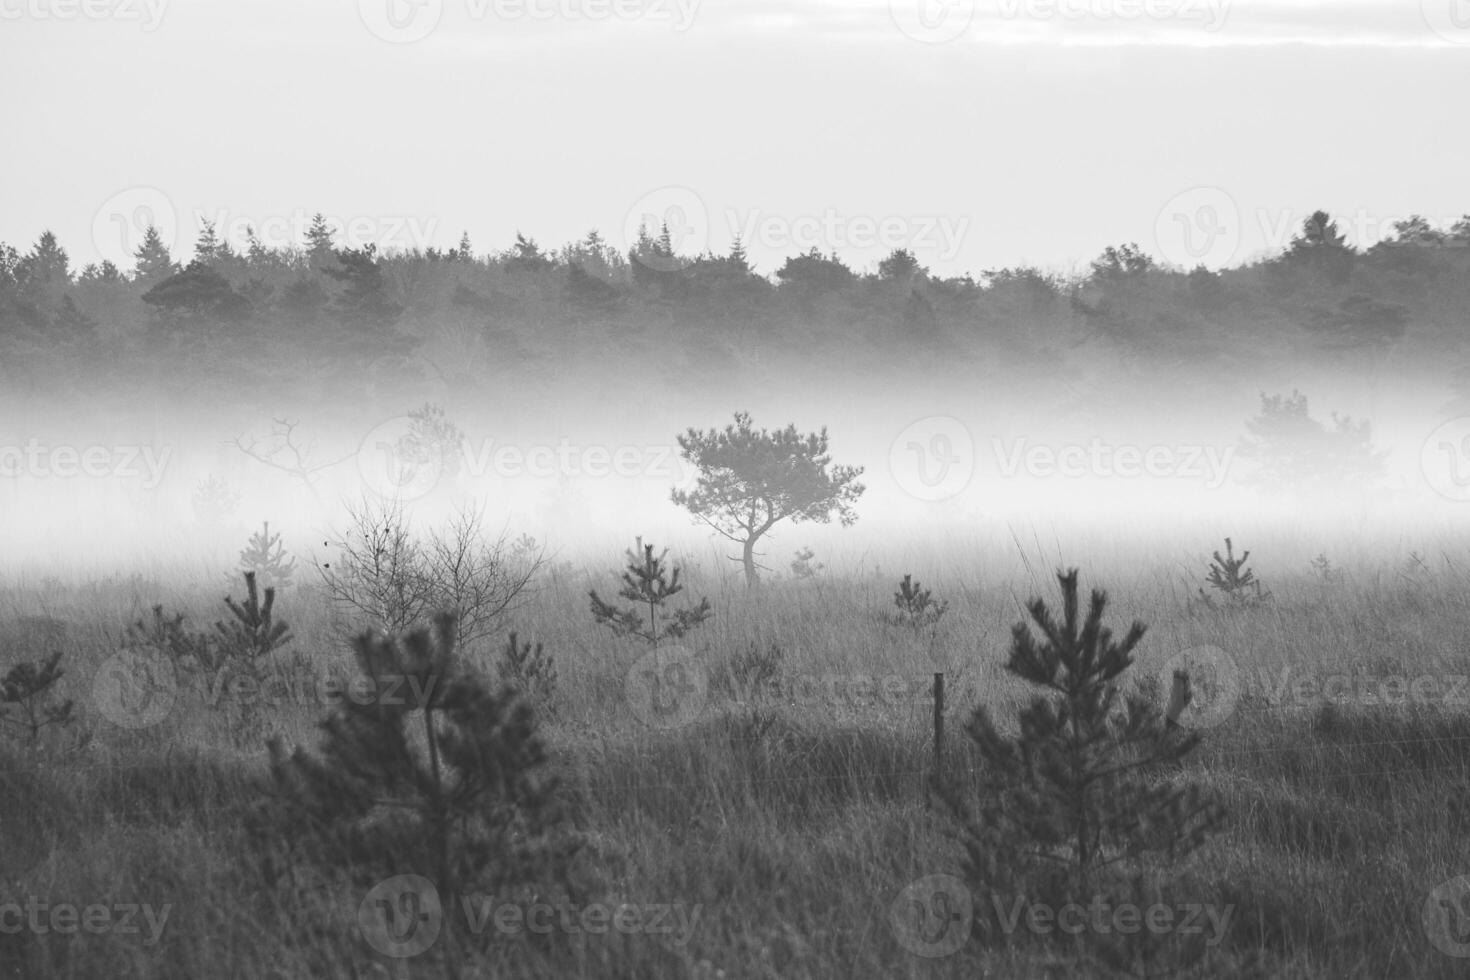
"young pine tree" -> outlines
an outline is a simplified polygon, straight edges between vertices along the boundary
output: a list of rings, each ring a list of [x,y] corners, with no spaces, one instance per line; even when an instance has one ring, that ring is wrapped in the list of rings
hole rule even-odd
[[[677,640],[713,615],[708,598],[704,596],[697,606],[664,612],[665,603],[685,588],[679,581],[680,569],[674,565],[671,575],[664,565],[667,548],[655,558],[653,545],[644,545],[640,536],[636,542],[642,558],[632,550],[627,551],[628,562],[619,596],[647,609],[646,614],[635,608],[615,606],[601,599],[595,589],[589,592],[593,617],[598,623],[609,627],[618,636],[637,636],[656,648],[660,639]]]
[[[359,696],[343,698],[323,724],[320,754],[298,748],[289,756],[278,739],[271,743],[271,790],[253,813],[250,825],[259,868],[272,888],[289,881],[298,887],[336,875],[347,877],[359,894],[396,875],[420,876],[430,884],[435,904],[445,912],[435,954],[447,975],[456,975],[466,944],[475,941],[459,913],[462,897],[481,892],[497,897],[521,896],[524,888],[570,887],[569,866],[581,844],[563,825],[558,784],[546,771],[548,756],[528,704],[508,688],[492,692],[479,674],[463,669],[456,656],[454,615],[436,616],[434,631],[418,630],[401,639],[364,632],[353,644],[360,671]]]
[[[1199,736],[1170,723],[1189,700],[1187,682],[1177,680],[1167,714],[1144,696],[1122,697],[1120,683],[1147,628],[1136,620],[1119,640],[1102,622],[1107,596],[1094,589],[1085,617],[1080,607],[1077,570],[1057,573],[1064,601],[1060,621],[1040,597],[1026,605],[1039,638],[1025,621],[1015,624],[1006,670],[1038,690],[1020,716],[1018,735],[1002,735],[983,706],[976,708],[965,730],[981,757],[978,783],[968,787],[955,780],[940,780],[937,793],[956,821],[967,857],[963,868],[978,899],[998,909],[1016,901],[1087,902],[1099,895],[1129,900],[1158,890],[1146,871],[1149,858],[1179,859],[1199,847],[1218,824],[1221,811],[1197,787],[1163,775],[1198,745]],[[1138,952],[1120,937],[1092,936],[1094,953],[1103,961],[1131,961]]]

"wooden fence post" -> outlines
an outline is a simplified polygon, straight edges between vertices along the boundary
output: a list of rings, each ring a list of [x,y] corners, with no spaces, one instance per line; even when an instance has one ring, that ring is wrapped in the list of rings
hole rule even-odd
[[[936,780],[940,778],[942,772],[944,732],[944,675],[941,671],[933,674],[934,707],[933,716],[934,738],[934,776]]]

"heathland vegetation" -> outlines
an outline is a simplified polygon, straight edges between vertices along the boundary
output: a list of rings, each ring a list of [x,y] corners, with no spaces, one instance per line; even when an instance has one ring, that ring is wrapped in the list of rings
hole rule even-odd
[[[454,619],[419,610],[396,643],[379,634],[342,639],[343,584],[372,582],[372,569],[279,573],[289,555],[265,533],[242,554],[246,598],[225,605],[210,586],[124,577],[0,581],[6,620],[0,732],[0,970],[15,977],[688,976],[692,977],[1167,976],[1460,976],[1470,751],[1464,636],[1470,561],[1460,546],[1394,558],[1345,538],[1323,541],[1317,562],[1283,563],[1275,540],[1236,541],[1209,564],[1210,541],[1196,542],[1192,567],[1170,570],[1177,542],[1098,536],[1049,555],[1012,543],[954,541],[923,576],[797,560],[754,590],[704,563],[642,547],[584,572],[509,543],[481,553],[480,576],[512,593],[483,635],[461,642]],[[400,614],[366,590],[355,608],[364,627]],[[942,752],[936,752],[933,674],[946,678]],[[386,576],[434,576],[431,566],[405,560]],[[1063,559],[1082,558],[1083,578],[1050,574]],[[629,607],[607,602],[621,582]]]

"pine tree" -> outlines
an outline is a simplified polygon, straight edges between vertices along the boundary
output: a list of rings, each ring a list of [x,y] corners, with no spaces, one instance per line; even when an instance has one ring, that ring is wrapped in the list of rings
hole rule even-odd
[[[42,232],[31,252],[21,260],[20,266],[23,277],[28,283],[40,286],[63,286],[72,282],[68,254],[59,244],[53,232],[47,230]]]
[[[1292,240],[1282,259],[1286,268],[1304,268],[1334,283],[1343,283],[1351,274],[1357,254],[1328,212],[1318,210],[1305,219],[1301,230]]]
[[[426,895],[444,910],[457,914],[461,897],[480,890],[515,901],[533,887],[541,898],[557,888],[572,890],[567,870],[581,843],[564,823],[557,780],[547,773],[548,756],[529,705],[508,687],[493,693],[479,674],[464,669],[457,658],[454,616],[438,615],[433,632],[418,630],[401,639],[364,632],[352,645],[366,687],[381,696],[343,698],[322,725],[320,755],[298,748],[289,756],[278,739],[270,743],[272,789],[247,820],[261,873],[272,886],[309,875],[346,874],[358,888],[369,888],[390,876],[410,874],[427,878]],[[431,952],[452,977],[469,936],[459,915],[444,916],[444,935]]]
[[[514,270],[532,272],[540,272],[548,270],[555,265],[555,261],[544,253],[533,237],[529,238],[517,231],[515,245],[502,257],[507,266]]]
[[[376,246],[370,243],[360,249],[347,249],[336,252],[336,266],[323,269],[327,275],[343,283],[345,287],[336,299],[337,312],[344,325],[354,331],[363,331],[381,336],[386,335],[403,311],[402,307],[389,298],[387,285],[376,257]]]
[[[111,285],[123,282],[123,278],[116,265],[109,260],[104,260],[100,265],[94,264],[88,264],[82,271],[78,278],[78,283]]]
[[[208,265],[212,264],[220,257],[221,243],[216,233],[214,222],[207,219],[201,219],[201,228],[194,246],[194,261]]]
[[[72,722],[73,700],[57,698],[56,684],[65,672],[58,666],[64,652],[57,650],[40,660],[16,663],[0,680],[0,722],[26,734],[28,743],[34,745],[43,729],[49,725],[66,726]]]
[[[89,315],[77,305],[71,295],[65,295],[62,301],[62,307],[53,320],[53,324],[59,335],[67,341],[78,342],[86,342],[95,339],[99,322]]]
[[[745,246],[739,233],[737,233],[733,240],[728,257],[732,264],[741,272],[750,272],[751,268]]]
[[[1219,825],[1223,811],[1196,785],[1162,777],[1198,745],[1200,736],[1172,724],[1190,699],[1187,676],[1178,675],[1167,713],[1141,694],[1122,698],[1120,682],[1147,627],[1136,620],[1119,641],[1102,622],[1108,597],[1095,589],[1083,618],[1076,569],[1057,573],[1064,603],[1060,622],[1040,597],[1026,604],[1039,639],[1025,621],[1014,624],[1007,672],[1040,689],[1019,716],[1019,735],[1001,735],[983,706],[976,707],[965,730],[981,757],[974,781],[939,777],[936,792],[954,819],[966,854],[964,871],[977,896],[997,908],[1020,897],[1057,906],[1101,895],[1133,902],[1139,894],[1158,893],[1159,884],[1151,879],[1149,859],[1177,860],[1198,848]],[[1119,969],[1122,961],[1174,956],[1188,960],[1204,953],[1187,942],[1172,951],[1144,944],[1106,935],[1089,937],[1093,954]]]
[[[921,267],[916,256],[908,249],[894,249],[886,258],[880,261],[878,268],[878,275],[880,279],[897,282],[907,286],[917,276],[928,274],[926,269]]]
[[[735,412],[735,422],[721,430],[698,431],[692,428],[677,437],[682,457],[699,471],[698,483],[692,491],[672,490],[670,500],[742,548],[741,560],[749,588],[758,583],[755,544],[782,521],[828,523],[835,514],[844,527],[857,521],[854,505],[866,488],[858,480],[863,468],[831,464],[826,428],[814,433],[799,434],[794,424],[778,431],[754,430],[749,412]]]
[[[1264,603],[1271,598],[1271,594],[1255,576],[1253,571],[1245,567],[1250,557],[1250,551],[1246,550],[1238,559],[1233,554],[1232,538],[1225,537],[1226,553],[1223,557],[1217,549],[1214,553],[1207,583],[1219,592],[1233,605],[1255,605]],[[1208,606],[1211,600],[1201,587],[1199,594]]]
[[[178,272],[178,267],[171,257],[169,250],[156,226],[151,224],[146,228],[142,242],[134,253],[135,261],[135,277],[139,282],[150,283],[163,279]]]
[[[336,253],[333,237],[333,232],[322,213],[318,212],[313,215],[311,223],[306,233],[305,251],[310,267],[314,269],[321,269],[330,265]]]
[[[618,636],[634,636],[647,641],[656,648],[660,639],[677,640],[713,615],[708,598],[704,597],[697,606],[668,612],[663,611],[666,602],[685,588],[679,581],[680,569],[672,566],[672,573],[665,567],[666,549],[655,558],[653,544],[644,545],[640,536],[636,543],[642,557],[632,549],[627,552],[628,562],[619,596],[647,608],[646,614],[632,608],[615,606],[602,600],[595,589],[590,591],[591,611],[597,622],[610,628]]]
[[[246,259],[252,269],[263,269],[276,265],[278,261],[276,253],[262,242],[253,226],[247,226],[246,233]]]
[[[239,570],[256,575],[267,586],[278,588],[290,587],[296,567],[295,560],[285,552],[279,532],[271,534],[268,521],[263,523],[263,528],[252,535],[246,547],[240,553]]]

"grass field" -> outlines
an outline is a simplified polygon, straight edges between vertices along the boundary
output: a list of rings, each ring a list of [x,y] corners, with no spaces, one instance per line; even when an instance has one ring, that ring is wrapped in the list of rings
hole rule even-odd
[[[978,760],[962,726],[976,703],[1010,727],[1027,685],[1003,671],[1011,631],[1032,595],[1056,601],[1058,567],[1080,566],[1083,587],[1109,590],[1108,624],[1121,633],[1134,618],[1149,626],[1130,674],[1148,692],[1180,656],[1215,667],[1190,712],[1204,742],[1170,778],[1202,783],[1226,809],[1222,829],[1187,860],[1152,873],[1162,895],[1189,897],[1208,942],[1196,976],[1462,977],[1470,943],[1470,864],[1463,843],[1470,828],[1470,606],[1470,539],[1446,535],[1321,538],[1302,528],[1236,534],[1272,598],[1240,609],[1198,600],[1215,536],[1062,538],[1000,529],[981,538],[916,543],[881,556],[836,555],[813,577],[774,576],[754,595],[712,558],[685,556],[687,596],[710,596],[715,617],[683,640],[709,684],[685,691],[672,722],[638,710],[629,677],[647,648],[611,637],[588,614],[588,588],[613,593],[622,555],[556,557],[503,627],[544,644],[561,678],[543,730],[584,846],[578,870],[605,917],[555,909],[539,933],[484,921],[485,941],[457,961],[463,976],[710,977],[1009,977],[1103,975],[1088,942],[1023,913],[982,899],[963,882],[954,822],[926,793],[934,759],[931,675],[946,674],[945,772],[962,782]],[[262,791],[268,758],[263,746],[235,730],[229,694],[184,686],[161,721],[135,730],[114,724],[99,707],[94,682],[132,623],[160,602],[200,627],[224,616],[229,567],[195,559],[158,576],[7,572],[0,583],[4,667],[59,642],[65,651],[62,695],[76,700],[76,723],[0,748],[0,975],[19,977],[435,977],[448,975],[438,950],[399,959],[376,952],[356,923],[366,896],[347,887],[294,894],[261,881],[240,818]],[[351,678],[353,664],[308,567],[278,598],[276,611],[295,634],[266,723],[289,743],[313,746],[325,709],[312,693],[323,677]],[[951,607],[932,632],[890,623],[894,588],[907,571]],[[776,682],[753,694],[740,665],[778,648]],[[504,638],[466,655],[488,669]]]

